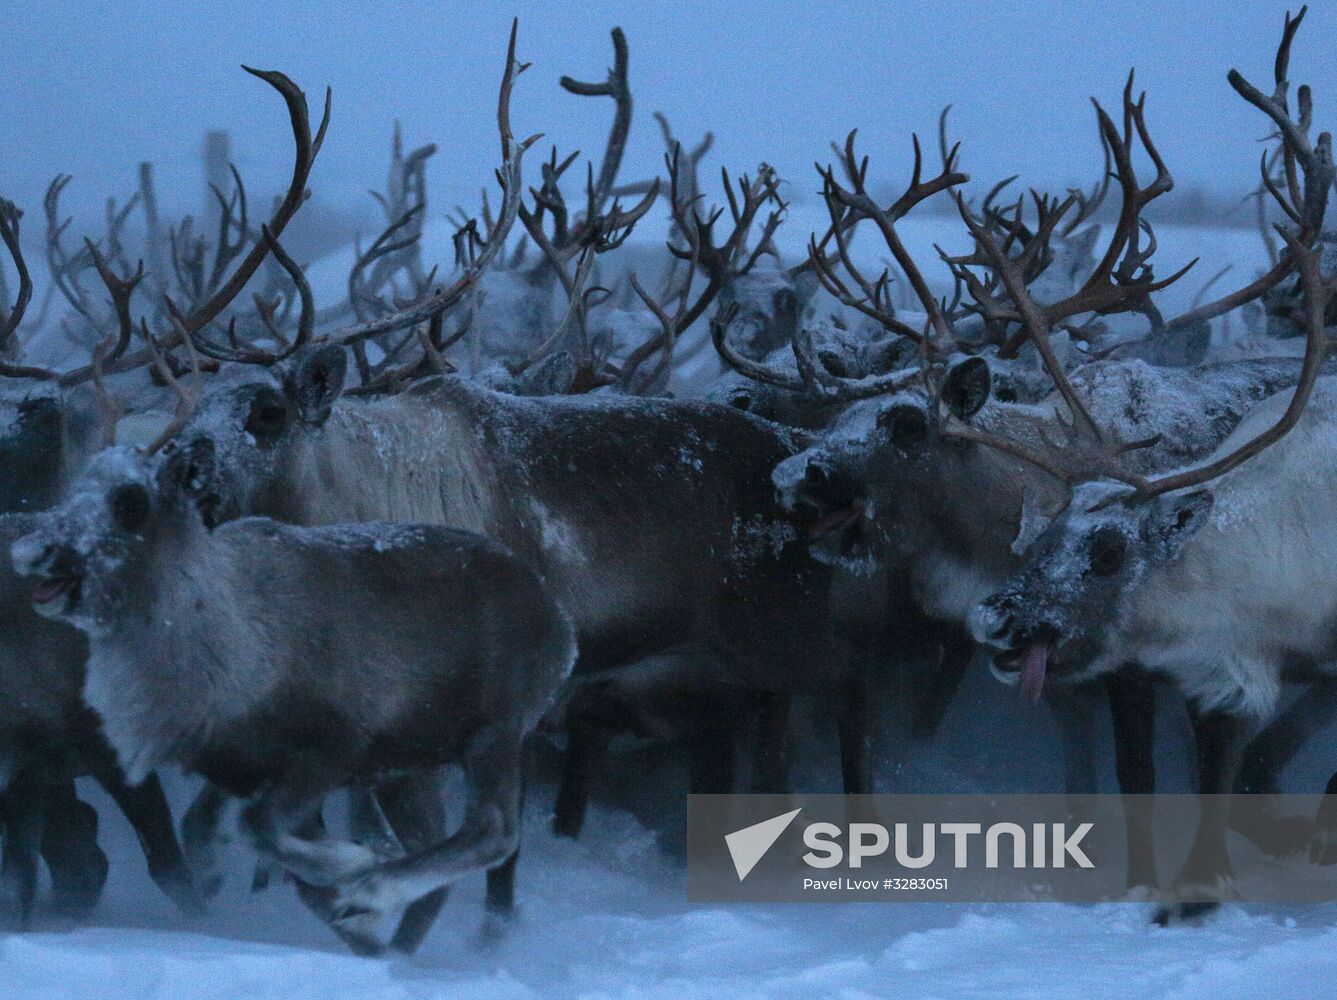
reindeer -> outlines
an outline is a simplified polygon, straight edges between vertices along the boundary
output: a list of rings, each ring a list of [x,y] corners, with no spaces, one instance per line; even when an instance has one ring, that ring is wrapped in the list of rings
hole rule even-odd
[[[5,691],[0,722],[0,834],[5,848],[0,874],[0,921],[13,930],[27,927],[33,910],[39,857],[48,864],[58,909],[82,917],[96,905],[107,875],[107,859],[96,843],[98,814],[76,796],[74,777],[91,774],[115,801],[134,828],[145,851],[151,876],[184,913],[197,914],[203,908],[174,832],[170,809],[156,774],[135,787],[128,784],[79,695],[87,646],[77,631],[35,617],[26,590],[6,564],[0,571],[0,679]],[[74,474],[110,436],[121,411],[98,385],[62,383],[60,373],[17,361],[0,363],[0,375],[10,376],[1,405],[14,415],[0,444],[0,538],[5,545],[32,528],[29,512],[49,507],[64,492]],[[0,234],[19,275],[19,294],[0,326],[0,346],[11,341],[24,317],[32,285],[18,242],[19,211],[11,203],[0,201]],[[116,360],[95,349],[95,367]]]
[[[4,842],[4,860],[0,872],[0,921],[13,930],[25,928],[32,914],[39,854],[50,869],[57,908],[82,917],[97,903],[109,866],[96,841],[98,814],[75,796],[74,777],[91,774],[109,794],[135,829],[147,860],[151,877],[184,914],[198,915],[204,907],[174,832],[170,810],[157,774],[146,774],[140,782],[128,782],[100,731],[100,723],[80,699],[88,643],[78,631],[64,624],[39,618],[32,610],[31,587],[12,572],[7,560],[0,569],[0,690],[5,708],[0,715],[0,829]],[[0,544],[5,547],[36,528],[36,514],[0,515]]]
[[[119,230],[136,202],[144,203],[149,219],[151,257],[156,245],[151,172],[142,170],[142,192],[119,210],[108,208],[108,233],[72,255],[61,242],[71,220],[60,221],[58,198],[70,178],[58,176],[46,195],[47,257],[53,284],[71,307],[76,325],[86,326],[94,338],[90,363],[68,368],[46,367],[26,358],[17,340],[34,287],[19,241],[20,210],[0,198],[0,238],[19,278],[16,300],[0,316],[0,374],[5,380],[0,412],[12,414],[0,442],[0,512],[41,510],[57,501],[93,453],[116,438],[118,421],[141,410],[156,423],[166,382],[173,384],[173,360],[163,351],[174,335],[154,336],[146,319],[137,326],[132,316],[133,297],[148,285],[177,295],[162,302],[174,331],[201,329],[220,316],[265,261],[272,245],[288,273],[301,272],[275,241],[305,195],[305,185],[326,126],[323,121],[313,138],[303,92],[281,73],[251,71],[279,92],[289,111],[297,152],[290,189],[259,237],[247,232],[240,185],[231,203],[215,192],[227,210],[212,261],[207,261],[204,242],[190,239],[187,221],[174,241],[176,285],[125,260]],[[74,777],[87,773],[96,778],[122,810],[140,838],[153,878],[185,913],[201,911],[201,896],[185,863],[160,781],[151,773],[138,785],[128,784],[99,730],[99,721],[79,700],[88,645],[77,630],[35,617],[26,590],[5,565],[0,577],[0,615],[5,624],[0,649],[7,696],[0,722],[6,778],[0,801],[5,817],[4,920],[21,926],[30,919],[39,849],[51,872],[61,906],[83,914],[97,902],[108,868],[96,842],[97,814],[75,796]],[[25,515],[0,516],[5,545],[32,527]],[[100,306],[82,282],[87,271],[95,272],[109,296]],[[39,315],[35,337],[44,333]]]
[[[470,874],[502,864],[517,849],[523,743],[568,673],[576,653],[572,624],[532,569],[497,542],[465,532],[432,526],[368,524],[304,529],[248,518],[209,531],[185,487],[207,470],[199,453],[174,452],[158,463],[125,449],[112,449],[97,457],[67,500],[10,547],[15,568],[33,581],[32,597],[39,614],[77,626],[91,644],[84,690],[130,782],[142,781],[154,768],[173,761],[248,802],[242,822],[254,845],[309,887],[329,888],[326,918],[369,952],[377,948],[370,930],[381,917]],[[438,768],[449,762],[463,766],[470,799],[461,830],[429,847],[386,860],[367,847],[314,833],[323,796],[335,789]]]
[[[1322,273],[1317,243],[1334,174],[1329,133],[1310,144],[1308,88],[1301,88],[1299,121],[1292,120],[1286,102],[1288,48],[1300,19],[1288,16],[1276,65],[1277,89],[1269,98],[1233,70],[1228,78],[1237,92],[1273,119],[1282,137],[1291,194],[1270,187],[1295,227],[1279,228],[1288,245],[1271,278],[1254,282],[1249,291],[1259,295],[1296,270],[1305,296],[1306,351],[1294,392],[1262,403],[1207,462],[1151,478],[1118,460],[1121,450],[1102,433],[1066,377],[1055,367],[1050,371],[1083,434],[1077,460],[1002,442],[1013,452],[1075,487],[1069,504],[1031,545],[1024,568],[971,612],[972,632],[999,651],[994,665],[1019,675],[1024,687],[1039,692],[1053,662],[1067,676],[1099,676],[1130,662],[1170,674],[1193,701],[1202,792],[1230,793],[1244,750],[1242,718],[1269,714],[1276,705],[1283,664],[1292,661],[1324,676],[1329,652],[1320,627],[1327,606],[1312,599],[1321,589],[1322,533],[1307,520],[1322,503],[1287,509],[1279,526],[1262,514],[1270,477],[1298,477],[1294,490],[1324,489],[1307,477],[1325,465],[1326,417],[1302,417],[1311,394],[1331,395],[1321,377],[1327,344],[1324,322],[1333,287]],[[1207,798],[1196,842],[1178,882],[1182,905],[1161,909],[1159,921],[1203,913],[1222,896],[1231,873],[1224,838],[1231,811],[1223,799]],[[1252,778],[1277,767],[1332,709],[1331,682],[1316,685],[1294,710],[1263,733],[1265,753]],[[1223,619],[1218,612],[1223,580],[1249,581],[1250,600]],[[1295,562],[1275,587],[1264,562],[1253,562],[1262,544],[1273,561],[1278,545]],[[1041,347],[1049,334],[1045,316],[1021,299],[1029,335]],[[1213,492],[1193,488],[1220,478],[1215,494],[1229,501],[1216,507]],[[1291,537],[1306,539],[1292,551],[1284,546]]]
[[[1023,684],[1038,689],[1049,676],[1098,677],[1130,661],[1171,676],[1194,702],[1203,792],[1223,797],[1233,789],[1244,750],[1249,720],[1269,717],[1276,708],[1284,668],[1330,678],[1334,653],[1330,640],[1333,610],[1323,598],[1329,554],[1323,522],[1334,432],[1330,408],[1337,395],[1337,383],[1318,377],[1321,333],[1311,337],[1303,376],[1293,395],[1280,394],[1260,405],[1208,461],[1152,480],[1135,476],[1091,481],[1075,489],[1069,506],[1033,543],[1023,568],[975,609],[970,620],[975,637],[997,650],[995,664],[1020,674]],[[1207,798],[1195,848],[1177,884],[1183,907],[1162,912],[1160,920],[1203,912],[1226,891],[1231,870],[1224,840],[1230,807],[1220,798]],[[1304,696],[1310,727],[1332,714],[1331,680]],[[1320,279],[1312,259],[1305,264],[1311,322],[1317,330],[1330,292],[1316,290]],[[1278,496],[1304,499],[1276,509]],[[1314,409],[1303,409],[1312,393]]]

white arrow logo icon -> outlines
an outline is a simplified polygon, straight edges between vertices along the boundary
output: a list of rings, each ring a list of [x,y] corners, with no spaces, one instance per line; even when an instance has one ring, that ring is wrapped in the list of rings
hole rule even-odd
[[[792,811],[727,834],[725,840],[741,883],[750,872],[773,845],[800,811],[801,807]]]

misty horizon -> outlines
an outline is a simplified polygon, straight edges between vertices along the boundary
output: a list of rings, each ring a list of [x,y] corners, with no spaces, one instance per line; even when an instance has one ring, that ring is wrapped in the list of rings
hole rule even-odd
[[[8,157],[0,179],[5,195],[30,214],[25,238],[35,238],[43,191],[57,172],[74,175],[61,206],[84,231],[99,228],[105,198],[132,194],[139,161],[153,162],[163,209],[174,216],[199,211],[206,198],[200,152],[207,129],[228,130],[233,157],[258,207],[285,184],[290,142],[284,110],[264,85],[241,71],[238,62],[287,72],[317,105],[327,84],[334,90],[331,131],[311,183],[314,203],[352,227],[369,228],[380,213],[365,191],[383,186],[394,122],[401,121],[405,147],[437,143],[427,174],[433,219],[460,205],[472,214],[495,165],[495,90],[511,15],[520,18],[518,55],[533,66],[517,83],[513,113],[518,134],[545,133],[537,150],[600,156],[613,105],[605,98],[578,98],[559,88],[559,76],[601,81],[611,60],[607,33],[616,24],[627,33],[635,114],[621,180],[630,182],[662,171],[663,143],[652,112],[662,111],[686,146],[712,131],[715,141],[702,172],[713,198],[720,168],[750,172],[763,160],[778,168],[789,198],[814,199],[818,184],[812,163],[831,159],[829,143],[856,127],[877,187],[890,191],[909,174],[912,133],[918,133],[930,166],[938,161],[938,113],[950,103],[949,133],[976,195],[1011,173],[1024,185],[1053,190],[1092,185],[1100,175],[1101,153],[1089,96],[1115,108],[1128,69],[1137,67],[1136,87],[1148,91],[1148,123],[1177,183],[1162,212],[1191,200],[1212,216],[1228,213],[1257,183],[1257,155],[1268,124],[1227,86],[1225,72],[1233,65],[1264,87],[1270,86],[1272,51],[1286,4],[1257,3],[1225,23],[1214,5],[1140,5],[1141,16],[1095,4],[1037,5],[980,12],[954,2],[923,9],[898,5],[844,5],[834,14],[796,6],[746,3],[725,11],[696,3],[665,9],[622,5],[560,12],[523,2],[463,12],[437,3],[395,2],[373,17],[298,3],[277,11],[247,1],[222,11],[191,1],[155,15],[155,32],[141,37],[135,13],[59,2],[12,15],[8,54],[13,99],[0,127]],[[1311,83],[1321,131],[1332,72],[1313,51],[1333,17],[1317,8],[1297,45],[1295,83]],[[1129,30],[1146,16],[1183,25],[1183,32]],[[1216,221],[1250,225],[1248,209]],[[957,42],[951,53],[941,44],[949,28]],[[529,182],[536,178],[538,155],[530,155]],[[1045,37],[1066,42],[1050,52]],[[827,54],[837,39],[841,58]]]

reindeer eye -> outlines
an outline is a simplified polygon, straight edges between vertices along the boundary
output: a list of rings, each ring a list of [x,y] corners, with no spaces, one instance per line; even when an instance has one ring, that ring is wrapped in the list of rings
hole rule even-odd
[[[115,487],[108,496],[107,500],[113,522],[119,530],[134,533],[142,528],[150,513],[150,500],[147,491],[139,483],[127,483]]]
[[[922,444],[928,436],[927,415],[919,408],[903,404],[899,404],[878,413],[876,420],[878,427],[889,433],[893,444],[902,449],[914,448]]]
[[[749,394],[745,392],[738,392],[733,395],[730,400],[730,404],[734,407],[746,411],[751,409],[751,398]]]
[[[281,434],[287,424],[288,414],[287,408],[279,397],[275,393],[272,398],[263,395],[255,399],[252,405],[245,424],[245,431],[261,442],[270,443]]]
[[[1109,576],[1118,572],[1123,566],[1126,555],[1126,538],[1118,529],[1110,527],[1099,528],[1092,536],[1090,544],[1089,565],[1091,573],[1098,576]]]

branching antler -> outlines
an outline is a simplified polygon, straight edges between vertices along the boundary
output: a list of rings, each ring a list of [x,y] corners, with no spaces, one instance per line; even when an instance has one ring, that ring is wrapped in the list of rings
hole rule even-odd
[[[384,314],[398,307],[392,303],[397,294],[395,276],[402,271],[406,275],[409,287],[408,301],[415,301],[427,293],[432,276],[424,274],[419,252],[419,246],[426,217],[426,162],[437,150],[436,144],[426,144],[404,155],[400,125],[396,121],[393,133],[391,163],[385,193],[369,192],[382,208],[387,225],[365,253],[359,252],[348,279],[349,305],[359,320],[368,319],[371,313]],[[382,290],[389,287],[392,304],[385,303],[381,297]]]
[[[1334,278],[1321,273],[1319,252],[1301,241],[1298,235],[1279,226],[1278,230],[1286,241],[1288,250],[1298,269],[1304,300],[1305,349],[1300,376],[1286,410],[1275,424],[1225,455],[1205,465],[1153,479],[1132,482],[1137,499],[1147,499],[1169,492],[1203,484],[1230,471],[1277,442],[1295,427],[1303,413],[1321,372],[1324,359],[1333,346],[1326,336],[1325,317],[1327,306],[1337,288]],[[1118,498],[1110,498],[1103,506]]]
[[[284,345],[279,337],[279,351],[271,352],[243,340],[237,333],[235,316],[228,325],[228,336],[230,347],[215,343],[201,333],[186,334],[192,348],[207,357],[217,360],[262,365],[271,365],[284,360],[311,341],[315,318],[314,300],[309,284],[301,267],[287,253],[267,224],[261,227],[261,241],[292,280],[300,299],[300,313],[295,336]],[[181,314],[171,300],[167,298],[166,306],[178,331],[186,331],[186,317]]]
[[[514,20],[510,34],[505,66],[499,91],[497,119],[503,163],[496,176],[502,191],[502,201],[497,215],[481,242],[475,244],[476,225],[469,223],[461,269],[453,281],[437,288],[419,301],[405,306],[392,313],[337,330],[317,338],[319,342],[352,347],[370,338],[403,330],[411,331],[400,349],[412,340],[423,343],[412,331],[421,324],[428,324],[427,342],[432,348],[415,361],[385,372],[379,382],[388,388],[400,385],[419,374],[430,374],[445,348],[462,336],[467,323],[447,339],[444,333],[444,315],[465,298],[503,249],[521,206],[523,154],[542,136],[536,134],[522,141],[515,140],[510,121],[510,100],[515,78],[529,66],[515,59],[518,22]]]
[[[786,205],[778,196],[779,178],[770,166],[762,163],[754,180],[744,173],[734,182],[726,168],[722,168],[721,175],[732,227],[721,242],[715,242],[715,228],[726,209],[716,206],[703,217],[698,210],[700,194],[688,195],[683,186],[687,161],[677,146],[672,154],[666,156],[671,211],[676,229],[685,245],[677,247],[671,239],[667,248],[676,259],[690,265],[681,295],[690,300],[692,283],[698,273],[705,275],[705,286],[677,320],[678,333],[683,332],[703,314],[726,285],[751,271],[763,253],[773,252],[773,237],[784,217]],[[749,236],[762,208],[769,203],[776,205],[762,225],[760,235],[752,251],[748,249]]]
[[[1301,86],[1297,91],[1298,118],[1291,118],[1287,97],[1291,45],[1308,9],[1305,5],[1294,18],[1287,12],[1274,64],[1274,92],[1268,97],[1233,68],[1228,74],[1228,82],[1239,95],[1271,118],[1280,137],[1285,193],[1272,181],[1265,153],[1262,166],[1265,187],[1295,228],[1287,242],[1310,246],[1321,232],[1330,190],[1335,176],[1331,135],[1324,131],[1313,145],[1308,141],[1312,118],[1312,98],[1308,86]],[[1268,271],[1246,285],[1211,302],[1195,308],[1171,321],[1166,327],[1178,328],[1214,318],[1255,300],[1279,284],[1298,267],[1294,254],[1282,254]]]
[[[226,281],[221,281],[205,300],[184,313],[173,303],[167,306],[173,320],[172,330],[159,341],[146,342],[147,346],[137,351],[127,351],[116,362],[105,365],[105,373],[110,374],[149,364],[159,371],[165,366],[171,371],[171,351],[183,345],[192,356],[196,354],[193,339],[212,324],[242,291],[268,256],[271,244],[275,242],[307,197],[307,185],[313,165],[323,143],[330,119],[331,93],[327,87],[321,120],[313,135],[305,93],[282,72],[242,68],[273,87],[284,100],[288,111],[295,144],[294,166],[288,189],[277,205],[266,227],[271,239],[259,239],[241,258]],[[62,386],[74,385],[90,380],[94,373],[91,365],[62,373],[57,379]],[[226,208],[229,202],[220,192],[215,192]],[[141,331],[148,329],[141,319]]]
[[[1151,137],[1145,121],[1145,93],[1133,98],[1134,76],[1130,73],[1122,95],[1123,120],[1121,129],[1097,101],[1093,100],[1107,157],[1112,159],[1121,195],[1120,212],[1104,250],[1090,275],[1074,293],[1059,301],[1039,307],[1032,301],[1024,308],[1013,287],[1016,281],[983,281],[969,269],[976,265],[989,269],[997,280],[1004,277],[995,252],[981,242],[981,234],[993,236],[972,217],[963,200],[958,199],[959,212],[976,238],[976,250],[970,254],[952,257],[938,251],[972,295],[976,310],[991,321],[1021,323],[1024,330],[1004,347],[1003,354],[1012,355],[1030,335],[1024,309],[1040,309],[1038,319],[1046,330],[1083,313],[1107,314],[1136,311],[1160,320],[1151,297],[1186,274],[1196,259],[1166,279],[1156,280],[1150,262],[1156,248],[1155,234],[1141,213],[1149,203],[1173,188],[1173,179]],[[998,248],[1004,259],[1021,266],[1009,268],[1024,290],[1028,270],[1039,265],[1052,235],[1074,206],[1085,204],[1088,210],[1092,200],[1073,190],[1063,202],[1031,192],[1038,222],[1034,234],[1023,232],[1020,202],[1011,217],[994,212],[991,219],[1005,234],[1005,244]],[[1143,187],[1133,163],[1134,149],[1139,143],[1157,172],[1150,182]],[[1009,252],[1012,241],[1025,242],[1022,250],[1013,256]]]
[[[580,82],[564,74],[558,82],[567,92],[581,96],[608,96],[614,98],[616,111],[597,178],[590,186],[586,218],[597,216],[612,193],[625,149],[632,119],[633,105],[632,95],[628,83],[628,48],[625,36],[620,27],[614,27],[611,32],[614,55],[614,63],[605,81],[597,83]]]
[[[927,181],[922,178],[923,155],[917,135],[913,137],[914,163],[910,184],[895,202],[883,209],[867,191],[868,157],[859,158],[855,151],[856,132],[851,131],[838,158],[851,187],[847,188],[837,182],[834,167],[817,168],[823,179],[823,195],[832,219],[831,233],[837,244],[839,260],[863,293],[862,297],[852,294],[847,285],[835,275],[816,239],[809,246],[809,262],[829,291],[848,304],[875,319],[894,332],[920,340],[920,333],[896,320],[886,293],[891,277],[886,273],[871,284],[853,265],[843,233],[859,221],[870,220],[878,230],[928,316],[933,353],[948,353],[957,343],[951,324],[896,230],[895,224],[920,202],[970,179],[955,169],[957,146],[948,152],[941,173]]]
[[[5,311],[0,315],[0,376],[16,378],[33,378],[47,380],[55,378],[55,373],[45,369],[8,362],[5,358],[14,352],[16,335],[32,297],[33,285],[20,245],[20,220],[23,214],[14,203],[0,198],[0,239],[14,264],[19,284],[16,299],[12,306],[0,304]]]

